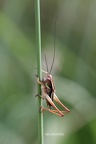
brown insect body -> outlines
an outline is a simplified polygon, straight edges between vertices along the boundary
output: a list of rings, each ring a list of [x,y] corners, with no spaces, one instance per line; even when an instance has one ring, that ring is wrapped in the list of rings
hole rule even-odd
[[[49,74],[47,74],[47,77],[42,80],[43,86],[43,88],[44,92],[48,94],[48,95],[51,99],[53,101],[54,94],[55,90],[55,88],[52,82],[52,76]],[[46,100],[47,105],[51,108],[52,105]]]

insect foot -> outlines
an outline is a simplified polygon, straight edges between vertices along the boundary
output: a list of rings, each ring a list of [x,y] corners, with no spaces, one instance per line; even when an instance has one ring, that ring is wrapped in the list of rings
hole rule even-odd
[[[40,95],[38,94],[36,95],[34,96],[36,97]]]
[[[44,110],[43,106],[40,106],[39,108],[39,112],[42,112],[44,116]]]
[[[40,77],[36,74],[34,75],[38,78]]]
[[[44,97],[39,94],[35,95],[36,98],[37,96],[43,99],[44,101]]]

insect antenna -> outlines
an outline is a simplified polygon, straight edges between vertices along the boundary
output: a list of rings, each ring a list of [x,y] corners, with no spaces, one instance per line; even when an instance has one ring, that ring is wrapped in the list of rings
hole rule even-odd
[[[47,71],[49,73],[47,60],[46,55],[45,53],[45,60]]]
[[[55,58],[55,47],[56,35],[56,24],[58,16],[57,16],[55,20],[55,24],[54,35],[54,51],[53,58],[50,70],[49,74],[50,73],[51,73],[53,66]]]

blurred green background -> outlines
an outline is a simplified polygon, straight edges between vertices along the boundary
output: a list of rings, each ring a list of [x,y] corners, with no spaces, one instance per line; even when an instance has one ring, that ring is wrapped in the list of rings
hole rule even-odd
[[[44,117],[44,140],[46,144],[52,143],[53,144],[95,144],[96,142],[96,0],[41,0],[41,20],[42,42],[42,65],[44,70],[46,70],[45,62],[44,57],[46,52],[47,56],[47,61],[50,68],[53,56],[54,38],[54,22],[57,15],[59,16],[57,21],[56,38],[56,56],[54,66],[52,71],[52,75],[54,79],[56,87],[56,93],[60,99],[60,100],[72,111],[63,118],[50,114],[52,113],[45,112]],[[35,9],[34,0],[0,0],[0,144],[38,144],[38,99],[34,97],[37,93],[37,85],[35,76],[36,72],[36,59],[37,61],[36,52],[35,29]],[[45,106],[47,104],[44,102]],[[60,109],[62,108],[58,106]]]

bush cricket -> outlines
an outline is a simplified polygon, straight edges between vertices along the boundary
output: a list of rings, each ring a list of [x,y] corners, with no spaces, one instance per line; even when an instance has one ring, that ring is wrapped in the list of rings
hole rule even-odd
[[[49,108],[46,108],[42,106],[40,108],[41,112],[47,111],[57,115],[58,116],[62,117],[67,113],[71,111],[66,107],[66,106],[62,104],[58,97],[56,96],[55,91],[55,87],[53,79],[51,73],[53,67],[55,56],[55,42],[56,26],[56,22],[55,20],[55,25],[54,40],[54,54],[52,64],[49,72],[48,67],[46,56],[45,54],[45,59],[47,70],[47,72],[42,70],[42,72],[46,74],[46,77],[41,80],[40,80],[38,76],[36,74],[37,79],[37,83],[41,85],[42,93],[41,97],[40,95],[36,95],[36,96],[40,96],[41,98],[46,99],[47,106],[49,106]],[[55,101],[59,104],[64,108],[64,111],[59,110],[55,104],[54,105],[54,101]],[[54,109],[51,109],[52,106]],[[57,21],[57,18],[56,19]]]

